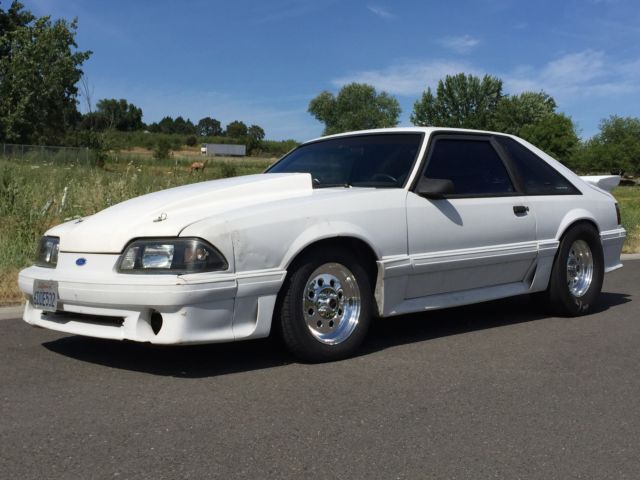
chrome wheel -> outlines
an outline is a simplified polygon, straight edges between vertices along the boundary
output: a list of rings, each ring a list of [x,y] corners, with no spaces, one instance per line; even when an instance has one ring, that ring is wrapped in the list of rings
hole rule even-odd
[[[570,293],[575,297],[581,297],[588,291],[593,279],[594,262],[591,250],[588,244],[583,240],[575,240],[569,250],[567,261],[567,283]]]
[[[330,345],[338,344],[348,339],[358,324],[362,303],[360,289],[353,273],[345,266],[339,263],[325,263],[314,270],[309,277],[303,295],[303,315],[310,331],[315,338],[322,343]]]

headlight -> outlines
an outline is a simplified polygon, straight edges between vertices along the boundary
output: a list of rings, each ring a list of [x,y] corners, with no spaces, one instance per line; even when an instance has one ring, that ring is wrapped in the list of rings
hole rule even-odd
[[[118,262],[117,271],[123,273],[183,274],[226,270],[228,266],[226,259],[217,249],[201,239],[187,238],[180,238],[176,239],[145,239],[133,241],[125,249]]]
[[[45,236],[41,238],[38,248],[35,262],[37,266],[49,268],[55,268],[58,260],[59,244],[59,238],[57,237]]]

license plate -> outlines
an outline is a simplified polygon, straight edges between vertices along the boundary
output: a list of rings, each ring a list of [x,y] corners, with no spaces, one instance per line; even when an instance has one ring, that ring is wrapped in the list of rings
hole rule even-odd
[[[55,312],[57,308],[58,298],[58,283],[55,281],[51,281],[35,280],[34,283],[33,296],[32,298],[34,306],[39,309],[50,312]]]

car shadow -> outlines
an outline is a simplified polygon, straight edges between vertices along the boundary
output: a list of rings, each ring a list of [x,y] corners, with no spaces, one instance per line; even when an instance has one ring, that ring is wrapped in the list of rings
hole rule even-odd
[[[97,339],[79,336],[69,336],[42,344],[50,351],[77,360],[119,369],[134,371],[155,375],[188,378],[201,378],[278,367],[296,362],[274,338],[233,343],[186,346],[165,346]],[[375,320],[364,344],[356,356],[362,356],[393,347],[476,331],[551,318],[547,313],[535,311],[535,306],[527,295],[473,305]],[[602,292],[591,316],[631,301],[629,294]]]

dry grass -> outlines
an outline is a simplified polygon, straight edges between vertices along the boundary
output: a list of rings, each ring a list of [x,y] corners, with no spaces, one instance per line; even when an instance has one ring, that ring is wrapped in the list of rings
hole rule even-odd
[[[200,151],[200,147],[198,146],[191,147],[187,146],[183,146],[180,150],[171,150],[172,156],[193,160],[203,157]],[[153,154],[152,150],[142,147],[134,147],[124,150],[119,153],[123,154],[140,155],[138,156],[152,158]]]
[[[19,269],[15,268],[10,268],[12,269],[3,270],[0,275],[0,306],[7,305],[14,305],[23,303],[23,296],[17,285],[17,278]]]

